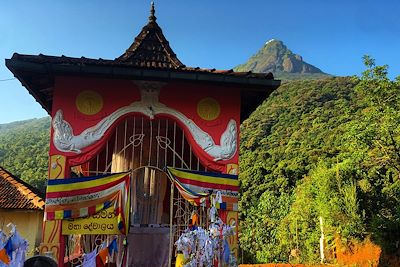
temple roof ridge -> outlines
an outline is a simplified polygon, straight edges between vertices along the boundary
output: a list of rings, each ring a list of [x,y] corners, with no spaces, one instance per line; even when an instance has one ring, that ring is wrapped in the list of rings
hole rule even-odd
[[[149,19],[147,25],[144,26],[138,36],[134,40],[134,41],[126,51],[119,57],[115,60],[122,62],[131,64],[132,66],[145,67],[153,67],[177,69],[185,66],[177,57],[170,46],[162,31],[162,30],[156,21],[154,2],[152,2],[151,6]]]

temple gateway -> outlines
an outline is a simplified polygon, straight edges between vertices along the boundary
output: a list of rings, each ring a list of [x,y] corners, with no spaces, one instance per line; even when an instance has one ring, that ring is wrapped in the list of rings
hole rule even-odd
[[[13,54],[12,59],[6,59],[6,66],[52,118],[48,179],[43,235],[39,254],[51,256],[58,262],[58,266],[79,266],[93,261],[109,266],[178,266],[196,257],[204,265],[224,266],[239,253],[237,234],[240,230],[238,221],[239,125],[281,83],[270,74],[265,74],[187,67],[175,55],[156,20],[153,4],[148,22],[125,52],[114,60],[36,55]],[[191,248],[180,237],[191,234],[203,233],[204,243]],[[201,245],[204,251],[193,254]],[[214,251],[206,251],[212,242]],[[206,253],[212,253],[212,259],[207,258]]]

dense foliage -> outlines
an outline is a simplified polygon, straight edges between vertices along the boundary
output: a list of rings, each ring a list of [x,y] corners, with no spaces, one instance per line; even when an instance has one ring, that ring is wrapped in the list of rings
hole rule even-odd
[[[13,174],[44,192],[46,183],[47,173],[50,125],[50,120],[47,116],[46,118],[36,119],[29,120],[0,125],[0,165]]]
[[[366,57],[365,62],[368,68],[360,79],[352,77],[310,81],[297,81],[284,84],[265,101],[241,127],[241,195],[240,206],[242,222],[240,240],[245,257],[245,262],[268,262],[281,261],[314,262],[319,261],[319,239],[321,234],[319,217],[323,218],[327,251],[333,251],[338,238],[348,244],[356,240],[361,240],[368,236],[389,252],[394,249],[400,238],[400,184],[399,179],[400,149],[399,82],[387,79],[387,66],[376,67],[370,58]]]

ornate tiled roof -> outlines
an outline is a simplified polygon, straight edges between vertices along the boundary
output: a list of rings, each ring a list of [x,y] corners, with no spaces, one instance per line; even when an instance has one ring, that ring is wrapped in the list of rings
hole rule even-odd
[[[64,55],[60,56],[53,56],[41,54],[37,55],[28,55],[13,53],[12,59],[20,62],[46,64],[54,66],[59,65],[65,70],[76,65],[76,71],[80,71],[84,68],[90,66],[122,68],[126,68],[133,67],[138,70],[151,70],[155,71],[160,70],[169,70],[173,72],[195,73],[220,75],[236,77],[251,78],[266,80],[274,80],[273,73],[255,73],[250,71],[246,72],[236,72],[231,69],[224,70],[220,70],[196,67],[187,67],[183,65],[176,68],[166,68],[158,66],[132,66],[132,63],[128,61],[103,59],[101,58],[97,59],[84,57],[69,57]],[[104,72],[104,76],[116,74],[116,71],[108,73]],[[58,71],[57,67],[56,69],[50,69],[53,71]],[[83,70],[82,73],[86,73]],[[127,74],[130,74],[126,71]]]
[[[45,202],[43,194],[36,189],[20,179],[14,176],[3,168],[0,166],[0,209],[18,209],[39,210],[43,210]]]
[[[154,3],[151,3],[151,12],[148,23],[141,31],[134,41],[124,54],[115,60],[126,63],[127,63],[133,66],[144,67],[153,67],[174,69],[179,68],[184,66],[177,57],[169,45],[169,44],[156,21]]]

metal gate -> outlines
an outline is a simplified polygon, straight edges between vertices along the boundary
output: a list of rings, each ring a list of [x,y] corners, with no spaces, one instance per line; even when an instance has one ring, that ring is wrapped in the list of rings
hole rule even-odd
[[[165,226],[169,225],[171,215],[169,206],[171,193],[170,188],[170,182],[164,171],[165,165],[179,168],[203,171],[208,171],[201,164],[199,160],[195,155],[183,131],[176,122],[168,118],[157,118],[153,120],[137,115],[132,115],[125,118],[114,128],[113,132],[101,151],[86,164],[72,167],[71,171],[79,175],[96,175],[127,171],[131,171],[132,182],[131,217],[131,226],[139,225]],[[173,210],[174,242],[187,227],[193,211],[200,216],[200,223],[203,227],[207,223],[206,216],[206,208],[191,206],[174,188],[173,195]],[[86,253],[95,246],[110,237],[99,235],[95,237],[87,235],[79,238],[81,249]],[[71,251],[71,242],[77,238],[69,235],[67,243],[70,247],[65,251]],[[74,259],[74,264],[80,264],[82,258]]]

